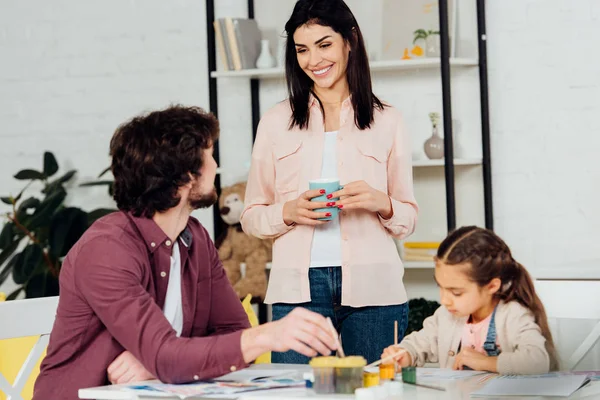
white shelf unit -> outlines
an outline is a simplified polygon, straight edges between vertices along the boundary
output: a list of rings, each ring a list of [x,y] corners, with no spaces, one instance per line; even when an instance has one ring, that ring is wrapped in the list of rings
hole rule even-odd
[[[437,159],[433,160],[425,159],[418,159],[413,161],[413,168],[418,167],[444,167],[444,159]],[[459,159],[455,158],[453,164],[456,166],[477,166],[482,164],[482,158],[473,158]]]
[[[439,58],[424,58],[405,60],[397,60],[375,61],[370,63],[371,72],[386,71],[414,70],[439,68],[441,63]],[[215,71],[211,72],[211,77],[216,78],[236,78],[259,79],[284,79],[284,68],[269,68],[267,69],[248,69],[233,71]],[[457,67],[478,67],[478,59],[462,58],[451,58],[450,65]]]

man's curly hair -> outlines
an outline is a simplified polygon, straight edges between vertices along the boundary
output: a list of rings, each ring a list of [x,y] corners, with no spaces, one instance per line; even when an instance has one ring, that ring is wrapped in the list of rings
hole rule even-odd
[[[180,198],[177,194],[178,188],[186,184],[191,180],[190,175],[198,177],[203,164],[202,149],[209,149],[219,137],[219,125],[215,116],[198,107],[186,107],[179,105],[174,105],[165,109],[138,116],[118,127],[111,140],[110,151],[112,158],[111,170],[114,176],[114,198],[120,210],[129,211],[136,216],[152,217],[156,212],[163,212],[179,204]]]

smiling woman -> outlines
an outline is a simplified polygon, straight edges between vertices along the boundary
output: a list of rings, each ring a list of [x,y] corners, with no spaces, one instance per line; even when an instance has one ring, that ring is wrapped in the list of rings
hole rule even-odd
[[[268,111],[262,118],[257,132],[241,221],[243,229],[254,236],[274,239],[272,266],[266,301],[273,304],[273,320],[281,319],[298,307],[302,306],[330,318],[341,335],[346,355],[363,355],[370,363],[377,359],[383,349],[394,342],[394,320],[399,322],[398,340],[402,340],[408,321],[407,296],[402,282],[403,266],[392,237],[405,238],[414,231],[418,209],[413,193],[412,180],[411,147],[399,112],[373,95],[368,59],[361,31],[352,12],[342,0],[299,0],[285,26],[287,35],[285,68],[289,99]],[[273,362],[306,363],[314,354],[304,348],[272,355]]]

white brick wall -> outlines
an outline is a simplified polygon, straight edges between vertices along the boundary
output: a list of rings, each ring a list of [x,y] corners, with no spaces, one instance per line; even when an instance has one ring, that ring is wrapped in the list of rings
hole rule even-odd
[[[204,2],[188,0],[162,1],[108,0],[100,2],[81,2],[74,0],[51,1],[34,0],[19,2],[0,0],[0,108],[0,194],[17,193],[23,186],[11,176],[21,168],[41,168],[43,151],[54,151],[63,170],[74,168],[79,170],[78,182],[94,179],[109,163],[108,144],[116,125],[141,112],[164,107],[175,102],[208,108],[208,89]],[[114,206],[104,188],[81,188],[73,187],[69,202],[89,210],[101,206]],[[212,233],[212,212],[200,210],[197,215]]]
[[[600,193],[600,165],[596,157],[600,144],[598,113],[600,109],[600,75],[597,67],[600,62],[600,52],[588,39],[600,37],[600,2],[593,0],[570,1],[566,0],[508,0],[502,2],[488,1],[489,65],[495,219],[497,231],[509,242],[516,256],[533,271],[540,268],[593,260],[600,269],[597,247],[600,237],[600,209],[597,204]]]

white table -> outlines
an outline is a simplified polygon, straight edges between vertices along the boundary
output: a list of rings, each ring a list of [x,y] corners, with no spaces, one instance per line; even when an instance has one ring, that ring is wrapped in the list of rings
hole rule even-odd
[[[457,399],[471,399],[469,394],[481,385],[479,377],[471,378],[454,382],[450,385],[446,385],[446,392],[405,384],[402,399],[427,400]],[[279,400],[294,400],[310,398],[312,400],[353,400],[355,395],[317,395],[305,389],[295,388],[289,389],[277,389],[244,393],[240,394],[237,400],[254,400],[258,399]],[[114,385],[83,389],[79,391],[80,399],[111,400],[156,400],[156,397],[138,397],[133,394],[122,389],[125,385]],[[568,399],[600,399],[600,382],[595,382],[578,391]],[[269,370],[282,368],[290,369],[290,365],[283,366],[275,364],[252,365],[252,369]],[[298,370],[298,376],[311,369],[305,365],[296,365],[292,367]],[[526,399],[556,399],[556,397],[529,397]],[[160,399],[177,399],[175,398],[161,397]],[[493,400],[493,397],[486,397],[487,400]],[[505,396],[499,399],[507,399]]]

